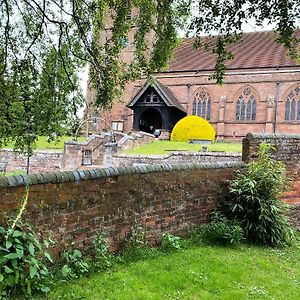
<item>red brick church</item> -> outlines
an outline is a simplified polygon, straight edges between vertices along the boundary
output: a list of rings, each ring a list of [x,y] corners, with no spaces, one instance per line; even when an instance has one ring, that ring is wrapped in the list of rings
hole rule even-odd
[[[122,98],[114,103],[111,111],[102,113],[101,117],[106,120],[106,124],[110,124],[114,130],[125,131],[140,130],[152,133],[155,129],[162,129],[166,138],[178,120],[187,115],[198,115],[208,120],[215,128],[218,139],[239,140],[249,132],[265,132],[270,133],[277,132],[300,133],[300,64],[289,56],[286,49],[275,41],[275,32],[264,32],[244,33],[242,41],[228,47],[234,55],[234,59],[227,63],[226,77],[223,85],[219,86],[213,80],[209,80],[209,76],[213,74],[215,62],[214,56],[203,49],[193,49],[193,38],[183,39],[175,51],[167,69],[160,73],[156,73],[149,81],[143,79],[128,84]],[[133,50],[130,45],[130,36],[128,46],[124,54],[124,60],[130,59]],[[294,34],[300,39],[300,29]]]

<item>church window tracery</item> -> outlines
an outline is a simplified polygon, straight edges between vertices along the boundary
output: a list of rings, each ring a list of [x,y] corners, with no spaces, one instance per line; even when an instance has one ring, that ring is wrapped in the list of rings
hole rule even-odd
[[[240,94],[236,103],[236,120],[241,121],[254,121],[256,118],[256,99],[252,90],[250,87],[245,87],[242,91],[242,93]]]
[[[211,118],[211,109],[212,107],[211,98],[209,94],[209,93],[204,90],[201,89],[195,96],[193,102],[192,114],[195,115],[199,115],[197,116],[207,119],[205,120],[210,120]]]
[[[292,121],[290,122],[296,121],[300,121],[300,86],[298,86],[291,91],[286,98],[285,105],[285,121]]]

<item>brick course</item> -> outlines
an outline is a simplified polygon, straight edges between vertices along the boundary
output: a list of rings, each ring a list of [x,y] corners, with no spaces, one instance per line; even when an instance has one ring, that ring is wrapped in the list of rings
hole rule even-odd
[[[132,230],[136,222],[140,223],[147,228],[147,237],[153,245],[160,240],[162,233],[167,232],[182,234],[185,228],[207,222],[210,213],[221,196],[227,192],[227,181],[233,177],[234,171],[241,167],[242,163],[232,162],[225,163],[189,164],[172,165],[166,164],[162,165],[127,167],[117,167],[80,171],[30,175],[31,186],[28,207],[24,216],[24,220],[34,225],[38,231],[44,235],[51,233],[56,242],[55,251],[59,252],[73,243],[75,247],[83,249],[88,248],[95,234],[101,230],[108,234],[111,249],[116,250],[119,244]],[[24,192],[24,181],[29,180],[27,176],[20,175],[1,179],[0,212],[11,212],[17,208]]]

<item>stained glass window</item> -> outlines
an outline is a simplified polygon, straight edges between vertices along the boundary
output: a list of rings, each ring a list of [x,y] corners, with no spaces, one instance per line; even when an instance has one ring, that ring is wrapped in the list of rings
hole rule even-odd
[[[296,105],[296,103],[295,99],[292,99],[291,104],[290,121],[291,120],[295,120]]]

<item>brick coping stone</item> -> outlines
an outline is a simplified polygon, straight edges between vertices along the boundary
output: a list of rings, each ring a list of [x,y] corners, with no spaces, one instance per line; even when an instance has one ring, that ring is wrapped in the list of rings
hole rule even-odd
[[[17,175],[5,177],[0,175],[0,188],[21,186],[25,186],[27,184],[34,185],[51,183],[53,184],[67,182],[77,182],[87,180],[94,180],[102,178],[124,175],[137,174],[143,174],[157,172],[163,172],[178,171],[200,169],[214,169],[237,168],[243,167],[246,164],[242,162],[229,161],[231,162],[220,162],[200,163],[164,164],[145,165],[141,165],[126,167],[115,167],[101,168],[85,170],[42,173],[36,173],[28,175]]]

